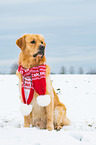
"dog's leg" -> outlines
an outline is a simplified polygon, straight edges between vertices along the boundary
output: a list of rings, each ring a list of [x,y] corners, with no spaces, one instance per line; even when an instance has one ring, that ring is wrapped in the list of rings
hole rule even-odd
[[[65,105],[60,102],[59,99],[59,98],[54,89],[53,88],[54,98],[54,109],[55,107],[54,114],[54,121],[55,129],[59,130],[60,129],[65,125],[69,125],[70,124],[70,120],[66,117],[66,109]]]
[[[66,114],[66,110],[64,105],[62,104],[59,106],[55,107],[54,114],[54,119],[55,129],[59,130],[65,125],[69,125],[70,124],[70,120],[68,118],[67,120]]]
[[[53,100],[51,100],[51,102],[46,108],[47,118],[47,122],[46,129],[51,130],[55,129],[54,128],[53,123],[53,111],[54,107]]]
[[[28,116],[24,116],[24,127],[30,127],[30,124],[32,124],[31,120],[32,122],[32,116],[31,118],[32,114],[32,111]]]
[[[46,107],[47,119],[47,124],[46,129],[51,130],[55,129],[54,128],[53,122],[53,118],[54,104],[54,97],[52,85],[50,78],[50,74],[49,77],[48,75],[46,80],[47,84],[46,89],[46,94],[50,95],[51,100],[50,104]]]

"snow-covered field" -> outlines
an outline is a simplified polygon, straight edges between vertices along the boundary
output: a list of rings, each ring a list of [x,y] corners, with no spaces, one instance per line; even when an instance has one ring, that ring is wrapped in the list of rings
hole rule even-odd
[[[58,94],[61,101],[62,102],[66,105],[67,109],[67,114],[68,118],[72,121],[70,126],[65,126],[59,131],[53,131],[41,130],[37,128],[23,128],[23,117],[19,110],[20,106],[19,94],[18,85],[18,78],[14,75],[0,75],[0,145],[96,145],[96,75],[51,75],[52,82],[55,89]]]

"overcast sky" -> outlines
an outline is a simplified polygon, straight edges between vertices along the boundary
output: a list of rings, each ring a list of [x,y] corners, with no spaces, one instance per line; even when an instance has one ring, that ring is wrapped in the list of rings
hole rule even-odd
[[[0,72],[9,72],[11,67],[14,62],[17,62],[19,53],[20,53],[20,49],[16,46],[15,41],[24,34],[26,33],[30,33],[43,34],[45,38],[45,40],[47,44],[46,50],[47,64],[49,64],[51,68],[51,72],[56,72],[56,73],[60,72],[60,70],[61,66],[65,66],[68,70],[73,65],[76,70],[80,67],[84,67],[83,68],[86,73],[90,68],[96,68],[96,0],[25,0],[6,0],[0,1]]]

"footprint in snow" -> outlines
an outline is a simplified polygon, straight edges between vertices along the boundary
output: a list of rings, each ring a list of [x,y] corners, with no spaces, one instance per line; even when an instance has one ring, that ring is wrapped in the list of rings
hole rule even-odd
[[[89,142],[89,139],[84,137],[84,136],[78,133],[75,133],[71,134],[73,133],[69,134],[74,138],[80,141],[87,142]]]

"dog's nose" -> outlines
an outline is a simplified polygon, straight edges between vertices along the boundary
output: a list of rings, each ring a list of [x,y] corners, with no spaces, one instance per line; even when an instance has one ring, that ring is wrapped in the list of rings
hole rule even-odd
[[[45,47],[44,45],[40,45],[39,48],[40,51],[44,51]]]

